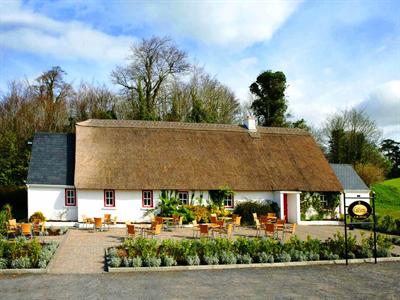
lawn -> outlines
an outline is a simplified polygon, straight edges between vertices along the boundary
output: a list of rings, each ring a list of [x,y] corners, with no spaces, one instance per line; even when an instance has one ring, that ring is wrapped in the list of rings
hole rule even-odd
[[[377,214],[382,216],[385,215],[390,215],[396,218],[400,218],[400,177],[395,179],[387,180],[383,182],[379,183],[373,184],[372,189],[376,195],[376,206]]]

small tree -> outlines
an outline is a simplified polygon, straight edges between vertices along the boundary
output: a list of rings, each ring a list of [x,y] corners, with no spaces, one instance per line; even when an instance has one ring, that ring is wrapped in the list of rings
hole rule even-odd
[[[360,163],[355,165],[355,169],[358,174],[368,186],[370,186],[374,183],[383,181],[385,177],[384,176],[384,170],[381,168],[373,164],[369,163],[363,164]]]

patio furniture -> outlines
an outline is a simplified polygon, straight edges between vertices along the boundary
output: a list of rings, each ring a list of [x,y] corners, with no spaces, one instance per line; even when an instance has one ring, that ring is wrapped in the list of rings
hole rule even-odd
[[[259,220],[262,225],[269,223],[271,223],[271,222],[267,216],[261,216],[260,215]]]
[[[276,230],[277,234],[277,238],[279,234],[280,231],[282,234],[282,240],[284,237],[284,228],[286,221],[282,219],[278,219],[275,225]]]
[[[234,227],[236,230],[236,227],[240,227],[241,225],[241,218],[243,217],[239,216],[236,216],[233,222]]]
[[[196,220],[194,220],[192,221],[193,227],[193,237],[197,237],[199,234],[200,230],[199,225]]]
[[[6,223],[6,231],[7,239],[9,239],[10,234],[11,236],[12,234],[14,238],[15,238],[17,234],[17,227],[12,226],[8,223]]]
[[[264,225],[265,227],[265,236],[268,237],[272,237],[274,239],[278,238],[277,237],[277,233],[275,224],[271,223],[268,223]]]
[[[208,224],[199,224],[199,229],[200,237],[209,237],[210,232],[211,232],[210,228]],[[212,234],[213,236],[213,232],[212,230]]]
[[[254,220],[258,219],[257,213],[252,213],[253,217]]]
[[[292,224],[285,224],[284,228],[283,229],[283,236],[287,233],[291,235],[295,234],[296,229],[297,225],[296,223]]]
[[[87,230],[92,225],[94,224],[94,220],[91,218],[86,217],[86,215],[82,215],[82,221],[86,228]]]
[[[44,222],[40,223],[33,223],[33,235],[35,235],[39,236],[41,232],[44,232],[44,225],[43,227]]]
[[[103,227],[102,218],[96,218],[95,216],[94,221],[94,231],[99,230],[97,231],[102,231]]]
[[[131,224],[130,224],[125,225],[127,226],[127,236],[131,237],[135,237],[136,234],[135,229],[135,225]]]
[[[10,219],[9,221],[8,219],[8,224],[10,229],[13,229],[17,230],[17,224],[16,219]]]
[[[21,225],[21,235],[23,236],[32,238],[32,224],[28,223],[24,223],[22,224]]]
[[[216,224],[218,220],[217,221],[217,216],[212,214],[210,218],[211,219],[211,223],[214,224]]]
[[[256,236],[259,236],[260,232],[260,230],[262,227],[259,220],[257,219],[255,219],[255,226],[256,232]]]
[[[233,230],[233,224],[231,223],[227,225],[225,229],[224,227],[215,229],[213,229],[221,235],[219,236],[225,235],[227,238],[232,236]]]
[[[145,229],[145,232],[147,236],[150,235],[152,236],[152,238],[157,235],[160,235],[161,233],[162,228],[162,224],[157,223],[157,225],[155,222],[154,227],[152,226],[153,227],[149,229]]]

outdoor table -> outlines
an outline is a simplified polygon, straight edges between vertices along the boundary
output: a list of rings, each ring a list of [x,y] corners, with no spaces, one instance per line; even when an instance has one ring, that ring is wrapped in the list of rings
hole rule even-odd
[[[141,237],[144,237],[145,230],[150,228],[149,226],[139,225],[134,225],[136,230],[137,228],[140,232]]]

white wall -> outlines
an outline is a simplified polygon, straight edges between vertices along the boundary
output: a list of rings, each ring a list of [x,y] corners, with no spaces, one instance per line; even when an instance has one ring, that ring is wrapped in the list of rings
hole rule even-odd
[[[77,206],[65,206],[65,188],[74,188],[69,186],[37,186],[29,185],[28,188],[28,218],[35,212],[39,211],[43,213],[47,220],[56,220],[73,221],[77,220]]]
[[[78,213],[79,221],[82,221],[82,215],[93,218],[96,217],[104,217],[104,214],[111,214],[113,219],[116,215],[118,222],[132,221],[137,222],[150,221],[150,216],[143,217],[148,208],[142,208],[142,191],[115,190],[115,207],[104,207],[104,190],[83,190],[81,189],[77,190],[78,200]],[[155,208],[159,201],[160,191],[153,191],[153,204]]]
[[[300,220],[300,194],[288,194],[288,202],[287,200],[288,208],[288,222],[293,223],[298,223]]]
[[[361,199],[358,199],[369,203],[370,203],[369,199],[363,199],[361,198],[366,198],[370,197],[369,191],[347,191],[349,190],[345,191],[346,197],[346,205],[348,206],[352,203],[359,200],[355,198],[357,198],[360,197]],[[344,212],[344,195],[345,194],[341,193],[340,198],[340,212],[338,213],[343,214]],[[349,197],[351,198],[353,199],[349,199]]]

